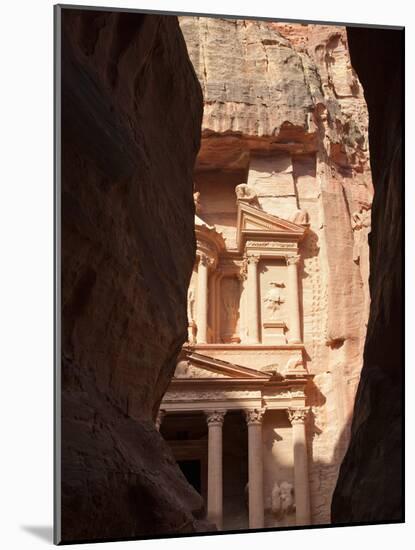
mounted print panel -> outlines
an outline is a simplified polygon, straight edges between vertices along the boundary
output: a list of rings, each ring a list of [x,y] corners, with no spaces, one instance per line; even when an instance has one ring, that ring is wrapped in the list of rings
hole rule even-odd
[[[403,29],[310,22],[287,22],[253,17],[189,15],[118,9],[57,6],[55,10],[57,279],[56,380],[55,543],[71,543],[184,536],[403,521],[402,480],[402,211],[402,133]]]

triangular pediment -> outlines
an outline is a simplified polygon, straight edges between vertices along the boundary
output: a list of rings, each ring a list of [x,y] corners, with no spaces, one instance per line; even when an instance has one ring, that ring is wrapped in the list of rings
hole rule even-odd
[[[178,380],[183,379],[210,379],[214,378],[227,380],[232,379],[244,379],[248,380],[259,379],[263,380],[269,378],[269,375],[250,368],[240,366],[218,359],[194,352],[188,354],[178,362],[174,375],[174,379]]]
[[[305,232],[305,228],[295,223],[265,212],[256,207],[242,203],[241,202],[238,207],[237,240],[238,244],[242,244],[242,240],[244,236],[251,238],[257,235],[263,238],[267,235],[270,237],[279,237],[289,241],[298,242],[303,236]]]

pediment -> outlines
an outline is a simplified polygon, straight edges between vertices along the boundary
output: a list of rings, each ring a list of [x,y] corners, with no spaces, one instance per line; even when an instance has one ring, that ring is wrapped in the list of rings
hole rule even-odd
[[[177,363],[174,375],[174,379],[178,380],[201,379],[222,379],[226,380],[233,379],[244,379],[248,380],[269,378],[269,375],[249,368],[237,365],[201,354],[195,353],[190,353]]]
[[[244,236],[251,238],[255,236],[256,234],[262,238],[268,234],[271,237],[276,237],[283,238],[290,241],[297,242],[302,238],[305,232],[305,228],[297,224],[265,212],[256,207],[241,203],[238,206],[237,240],[239,245],[242,245],[242,240]]]

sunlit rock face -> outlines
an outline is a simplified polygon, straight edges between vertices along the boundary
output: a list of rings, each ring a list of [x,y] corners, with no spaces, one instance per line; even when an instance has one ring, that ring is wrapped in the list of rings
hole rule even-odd
[[[403,66],[404,31],[350,28],[348,32],[352,62],[363,84],[369,112],[370,134],[370,154],[375,192],[370,240],[370,290],[372,299],[364,355],[364,364],[355,403],[350,445],[342,465],[332,504],[332,518],[334,522],[404,521],[404,505],[402,497],[403,453],[402,447],[403,381],[403,307],[402,254],[403,209],[402,194],[403,173],[402,168]]]
[[[258,208],[279,218],[294,220],[298,212],[308,212],[309,227],[299,249],[300,312],[305,366],[313,376],[307,387],[307,402],[312,412],[307,421],[307,432],[312,524],[330,523],[330,502],[349,436],[349,428],[355,393],[360,374],[369,307],[368,277],[369,265],[367,236],[370,230],[372,187],[368,146],[368,115],[361,85],[351,65],[346,30],[342,27],[275,23],[243,20],[181,17],[180,22],[189,54],[202,87],[204,102],[201,149],[196,162],[195,186],[200,195],[200,217],[222,234],[228,250],[237,246],[235,186],[246,183],[254,196]]]
[[[202,514],[203,502],[185,479],[153,424],[159,403],[173,373],[176,356],[187,334],[186,292],[195,256],[193,186],[193,166],[199,146],[202,111],[202,96],[176,17],[64,9],[62,19],[62,454],[62,538],[66,541],[190,532],[197,528],[196,516]]]

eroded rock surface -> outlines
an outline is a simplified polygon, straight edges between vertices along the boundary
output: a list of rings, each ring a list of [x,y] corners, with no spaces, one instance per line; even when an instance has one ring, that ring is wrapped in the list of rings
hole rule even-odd
[[[195,531],[203,506],[200,496],[189,486],[154,425],[154,416],[174,369],[176,356],[187,336],[186,293],[195,255],[193,188],[192,172],[200,141],[202,97],[176,17],[63,9],[62,22],[62,461],[62,539],[66,541],[96,538],[114,538]]]
[[[208,223],[215,223],[230,247],[237,236],[232,231],[236,214],[234,188],[246,182],[255,194],[258,206],[267,212],[290,220],[307,210],[310,223],[309,231],[301,246],[302,328],[307,368],[314,376],[306,394],[313,413],[308,428],[312,521],[316,524],[330,523],[330,504],[340,465],[347,444],[352,407],[362,364],[362,354],[369,308],[367,236],[370,230],[372,191],[368,146],[368,116],[361,85],[351,66],[346,31],[343,27],[274,23],[262,21],[181,17],[180,22],[189,53],[202,87],[205,102],[202,130],[202,146],[196,164],[195,183],[200,195],[202,217]]]
[[[353,522],[404,521],[404,508],[402,489],[403,461],[402,437],[403,391],[403,323],[402,238],[403,222],[402,183],[403,57],[404,31],[350,28],[348,32],[352,62],[363,84],[369,112],[370,136],[370,153],[375,191],[370,242],[370,282],[371,304],[363,366],[355,404],[350,445],[342,465],[332,504],[332,518],[335,523]]]

